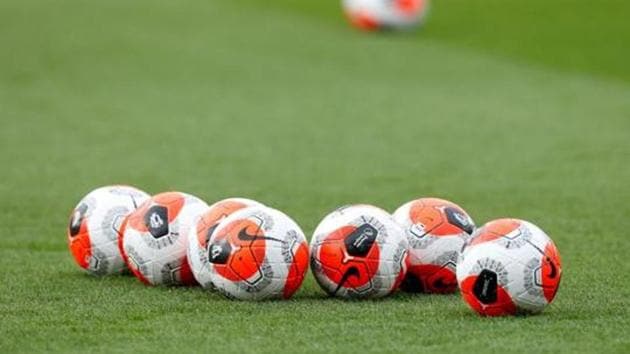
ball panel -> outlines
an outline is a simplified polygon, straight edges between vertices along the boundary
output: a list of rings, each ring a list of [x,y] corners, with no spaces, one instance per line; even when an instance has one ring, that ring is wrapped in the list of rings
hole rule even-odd
[[[493,221],[486,224],[475,233],[470,241],[469,246],[477,245],[482,243],[489,242],[514,234],[514,237],[518,236],[518,230],[522,225],[520,221],[515,219],[501,219]]]
[[[398,263],[398,267],[397,271],[398,275],[395,280],[390,290],[390,292],[396,291],[402,284],[410,267],[409,257],[408,256],[408,252],[405,251],[401,256],[402,258]]]
[[[175,282],[180,284],[188,286],[192,286],[196,284],[196,280],[193,274],[186,255],[184,255],[184,257],[181,263],[181,267],[179,271],[180,272],[179,277],[179,282]]]
[[[154,238],[158,238],[168,234],[168,224],[173,222],[176,219],[184,205],[186,196],[182,193],[176,192],[166,192],[153,196],[151,200],[142,204],[139,209],[138,213],[134,213],[134,217],[129,219],[129,226],[141,232],[150,232]]]
[[[215,273],[231,281],[246,281],[251,277],[260,271],[259,266],[264,260],[266,252],[265,234],[261,227],[261,223],[255,223],[249,219],[239,219],[231,222],[217,232],[211,240],[209,261],[214,264]]]
[[[117,242],[117,247],[120,255],[126,267],[130,270],[131,270],[128,265],[129,264],[128,257],[125,250],[124,245],[124,240],[125,234],[129,220],[130,216],[134,214],[132,212],[124,218],[119,231],[119,236]]]
[[[542,257],[542,285],[545,298],[550,304],[555,297],[561,280],[562,270],[559,254],[555,245],[553,242],[549,242],[545,248],[544,257]]]
[[[447,200],[436,198],[422,198],[410,203],[408,217],[411,224],[422,225],[423,232],[435,236],[444,236],[457,235],[463,233],[471,234],[475,225],[468,214],[459,206]]]
[[[250,206],[261,205],[258,202],[242,198],[230,198],[218,202],[210,206],[210,209],[202,217],[203,223],[198,223],[198,229],[202,225],[206,232],[198,232],[197,236],[199,244],[203,248],[207,247],[207,242],[209,237],[220,222],[228,216],[237,211]]]
[[[76,208],[71,212],[67,233],[68,242],[70,250],[76,262],[81,268],[88,269],[89,267],[89,262],[92,255],[91,242],[88,227],[88,212],[91,213],[91,209],[86,201],[82,200]],[[95,204],[93,202],[89,204]]]
[[[87,223],[83,222],[80,227],[73,236],[69,236],[69,246],[72,254],[76,262],[80,267],[85,269],[89,269],[89,265],[92,254],[90,235],[87,229]]]
[[[283,291],[283,298],[290,298],[300,287],[305,277],[308,266],[309,253],[308,252],[308,246],[306,242],[302,242],[297,246],[297,250],[294,252],[293,259],[290,266]]]
[[[335,272],[327,272],[328,268],[324,268],[327,277],[340,287],[345,287],[358,288],[363,286],[368,283],[378,270],[380,253],[378,245],[374,244],[377,230],[368,224],[365,224],[358,227],[351,225],[345,226],[329,234],[322,243],[319,250],[319,260],[324,264],[338,264],[339,266]],[[370,234],[368,237],[364,234],[367,230]]]
[[[405,279],[401,288],[406,291],[411,292],[423,292],[443,294],[452,293],[457,290],[457,282],[455,272],[450,267],[431,264],[422,264],[420,265],[410,266]]]
[[[509,294],[502,286],[498,285],[496,278],[496,274],[488,270],[484,270],[478,275],[466,277],[461,284],[461,290],[463,298],[470,306],[474,310],[482,315],[489,316],[496,316],[511,315],[516,313],[516,307]]]
[[[130,244],[129,239],[135,236],[129,234],[136,232],[132,230],[125,232],[122,238],[124,254],[124,258],[128,268],[136,278],[140,280],[143,284],[148,285],[152,285],[153,281],[148,278],[152,272],[147,268],[152,265],[145,261],[139,254],[135,247]]]
[[[523,234],[526,234],[528,243],[539,250],[542,255],[544,250],[548,243],[553,242],[549,236],[541,229],[533,223],[523,220],[517,220],[521,223],[521,227],[523,230]]]

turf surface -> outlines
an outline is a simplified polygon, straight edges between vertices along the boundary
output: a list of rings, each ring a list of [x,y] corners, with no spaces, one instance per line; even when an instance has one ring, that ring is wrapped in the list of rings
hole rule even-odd
[[[334,1],[255,1],[107,2],[7,0],[0,2],[0,196],[0,264],[3,274],[0,289],[0,352],[66,351],[293,352],[475,352],[479,351],[630,352],[628,301],[630,290],[628,257],[630,220],[630,69],[627,65],[629,29],[620,14],[630,9],[626,2],[606,0],[591,8],[588,1],[529,1],[529,12],[519,0],[488,1],[487,12],[479,2],[458,0],[437,1],[427,31],[404,35],[363,35],[346,27]],[[67,250],[64,235],[69,212],[82,195],[98,185],[129,182],[153,193],[172,189],[190,192],[210,202],[233,195],[255,198],[291,214],[309,235],[324,214],[342,204],[365,201],[391,210],[413,197],[433,195],[451,199],[466,208],[479,223],[505,215],[527,219],[541,225],[556,241],[564,262],[564,277],[556,301],[540,316],[495,319],[479,318],[456,296],[411,296],[400,294],[382,301],[345,302],[326,298],[310,275],[294,299],[286,302],[240,303],[197,289],[146,288],[131,277],[90,278],[75,267]]]

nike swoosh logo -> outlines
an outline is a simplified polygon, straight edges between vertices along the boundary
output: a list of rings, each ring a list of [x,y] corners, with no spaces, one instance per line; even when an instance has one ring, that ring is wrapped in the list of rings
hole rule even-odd
[[[333,295],[335,295],[352,275],[358,277],[359,273],[358,269],[354,267],[350,267],[343,275],[338,284],[336,289],[333,291]]]
[[[269,240],[279,242],[284,242],[282,240],[270,237],[255,235],[257,234],[249,234],[247,230],[247,227],[245,227],[239,231],[238,235],[238,239],[242,241],[254,241],[258,239],[265,240]]]
[[[550,273],[549,271],[548,277],[552,279],[556,277],[557,275],[557,269],[555,265],[551,260],[552,259],[547,259],[551,268]]]

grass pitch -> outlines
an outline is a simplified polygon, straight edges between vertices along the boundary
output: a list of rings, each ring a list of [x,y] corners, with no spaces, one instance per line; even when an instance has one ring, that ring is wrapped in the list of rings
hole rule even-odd
[[[296,0],[258,1],[105,2],[4,0],[0,4],[0,223],[2,230],[0,240],[0,352],[66,351],[79,352],[325,352],[476,352],[481,351],[630,352],[629,304],[630,154],[630,31],[624,16],[630,5],[621,1],[542,1],[491,0],[487,1],[436,0],[427,30],[411,34],[361,34],[346,27],[335,1]],[[254,198],[293,215],[308,235],[324,215],[341,204],[368,202],[390,209],[418,196],[442,196],[463,205],[478,223],[507,215],[536,222],[554,238],[563,259],[564,276],[556,301],[540,316],[491,319],[475,316],[458,296],[411,296],[400,293],[382,301],[347,302],[326,298],[309,273],[302,289],[291,301],[255,303],[229,301],[199,289],[145,287],[131,277],[91,278],[74,266],[64,236],[69,212],[81,196],[99,184],[130,183],[153,193],[173,189],[193,193],[210,202],[233,195]]]

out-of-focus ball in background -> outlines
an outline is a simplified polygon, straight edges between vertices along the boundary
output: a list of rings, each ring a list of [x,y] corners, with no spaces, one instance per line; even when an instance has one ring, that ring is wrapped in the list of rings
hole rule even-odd
[[[429,0],[342,0],[342,6],[345,14],[351,24],[360,29],[369,31],[374,30],[388,29],[395,30],[407,30],[421,25],[425,20],[429,7]]]

